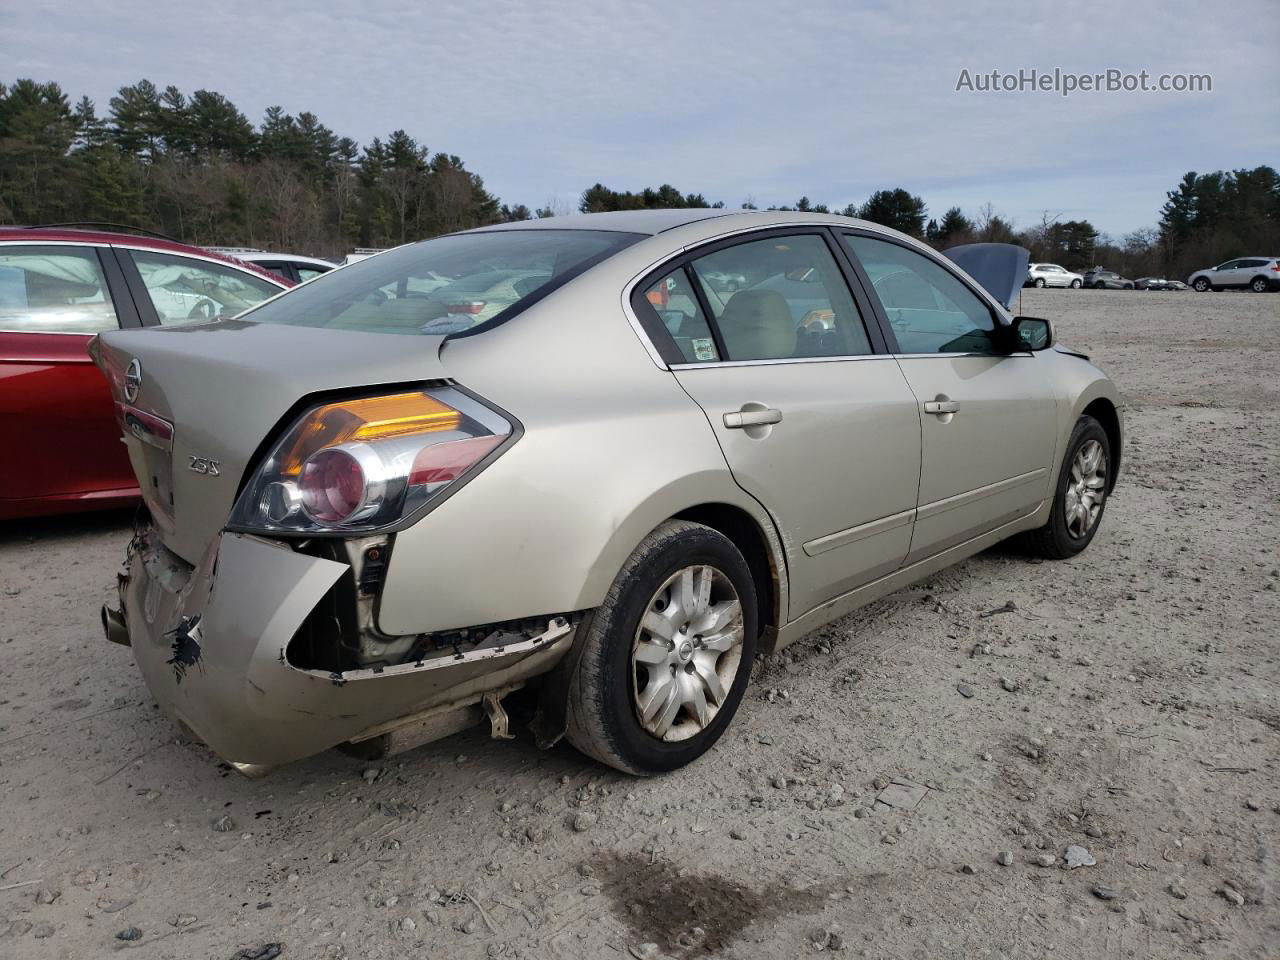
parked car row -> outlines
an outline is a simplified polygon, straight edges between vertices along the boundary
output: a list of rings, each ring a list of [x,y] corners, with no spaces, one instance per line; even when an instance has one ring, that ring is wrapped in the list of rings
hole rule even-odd
[[[1244,289],[1260,292],[1280,290],[1280,257],[1252,257],[1228,261],[1215,267],[1193,273],[1187,282],[1158,277],[1147,277],[1131,280],[1100,266],[1093,268],[1081,275],[1054,264],[1042,263],[1030,263],[1024,286],[1136,290],[1181,291],[1191,288],[1199,292]]]

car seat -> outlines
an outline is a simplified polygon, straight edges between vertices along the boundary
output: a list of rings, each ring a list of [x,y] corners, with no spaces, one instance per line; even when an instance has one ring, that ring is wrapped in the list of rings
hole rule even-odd
[[[785,298],[776,291],[753,289],[738,291],[732,295],[719,319],[720,328],[730,360],[776,359],[794,357],[797,340],[796,325]]]

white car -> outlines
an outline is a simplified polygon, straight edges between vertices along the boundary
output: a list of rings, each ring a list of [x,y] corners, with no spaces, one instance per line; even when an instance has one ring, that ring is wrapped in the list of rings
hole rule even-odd
[[[324,259],[294,254],[253,251],[251,252],[237,252],[233,254],[236,258],[273,272],[296,283],[301,283],[337,268],[337,264]]]
[[[1028,269],[1027,281],[1025,285],[1039,287],[1060,287],[1078,289],[1083,286],[1083,276],[1077,273],[1073,273],[1058,265],[1045,263],[1030,263]]]
[[[1280,257],[1253,257],[1232,260],[1211,268],[1194,272],[1187,282],[1196,292],[1217,291],[1230,288],[1249,289],[1255,292],[1266,292],[1270,290],[1280,290]]]

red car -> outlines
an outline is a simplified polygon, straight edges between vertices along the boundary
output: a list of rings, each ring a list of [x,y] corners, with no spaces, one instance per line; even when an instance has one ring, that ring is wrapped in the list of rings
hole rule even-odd
[[[176,242],[129,235],[65,228],[0,228],[0,520],[123,505],[140,494],[114,416],[108,385],[87,356],[86,347],[94,335],[105,330],[191,322],[240,312],[293,285],[286,279],[251,265]]]

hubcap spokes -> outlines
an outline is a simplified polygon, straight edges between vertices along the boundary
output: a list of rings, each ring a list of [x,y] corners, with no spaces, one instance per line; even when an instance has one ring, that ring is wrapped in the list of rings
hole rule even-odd
[[[1094,526],[1101,514],[1106,495],[1107,479],[1107,468],[1106,457],[1100,442],[1091,439],[1081,447],[1073,460],[1064,496],[1064,516],[1068,532],[1077,539],[1085,537]]]
[[[693,737],[712,722],[727,697],[740,665],[745,632],[740,600],[730,580],[720,571],[707,565],[693,565],[675,572],[653,595],[634,638],[632,658],[634,706],[642,727],[656,738],[673,742]]]

